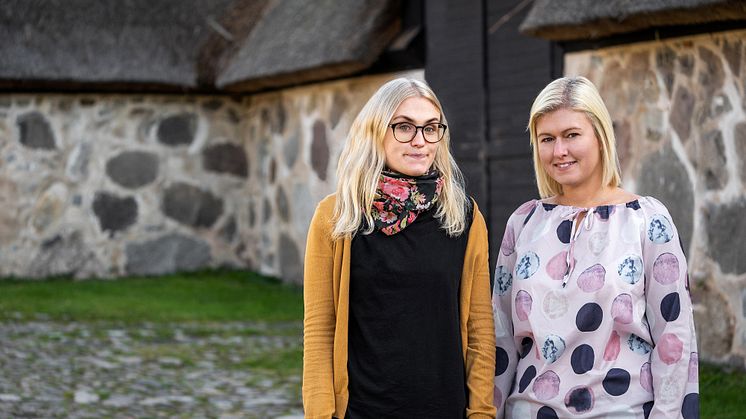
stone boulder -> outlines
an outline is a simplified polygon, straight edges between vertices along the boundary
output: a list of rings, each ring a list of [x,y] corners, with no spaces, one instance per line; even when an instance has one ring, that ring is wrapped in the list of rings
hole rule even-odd
[[[114,182],[126,188],[133,189],[144,186],[152,182],[156,179],[158,172],[158,159],[156,155],[152,153],[141,151],[128,151],[120,154],[109,160],[106,165],[106,173]]]
[[[244,148],[238,145],[229,143],[223,143],[208,147],[203,151],[202,156],[203,167],[208,171],[219,173],[229,174],[245,178],[248,176],[248,161]]]
[[[179,234],[169,234],[156,239],[139,243],[129,243],[126,247],[125,251],[127,259],[125,270],[128,275],[162,275],[174,272],[193,271],[207,266],[212,258],[209,245],[201,240]]]
[[[280,235],[278,251],[281,276],[285,279],[295,283],[301,284],[303,279],[303,264],[301,254],[294,240],[285,234],[284,233]]]
[[[177,183],[168,187],[164,192],[161,210],[166,216],[186,225],[193,227],[211,227],[223,212],[223,201],[210,192],[185,183]]]
[[[705,213],[706,230],[709,246],[708,253],[720,266],[723,273],[732,273],[738,275],[746,273],[746,258],[743,251],[744,247],[741,241],[746,234],[746,200],[742,199],[732,203],[721,205],[711,204]]]
[[[108,231],[112,234],[117,231],[123,230],[135,223],[137,219],[138,209],[137,203],[133,197],[120,197],[108,192],[101,191],[96,193],[92,204],[92,208],[98,219],[100,227],[102,231]]]
[[[26,147],[34,149],[44,149],[51,150],[56,148],[54,136],[49,123],[45,117],[40,112],[33,111],[24,114],[18,117],[17,122],[19,133],[19,142]]]
[[[653,153],[645,157],[642,163],[638,179],[637,192],[642,195],[649,195],[655,197],[666,205],[678,230],[685,251],[688,255],[692,235],[694,206],[693,185],[689,178],[685,167],[679,160],[671,146],[667,145],[658,152]]]
[[[311,147],[311,165],[320,180],[326,180],[327,176],[327,168],[330,158],[330,152],[326,132],[326,126],[323,121],[317,120],[313,126],[313,137]]]
[[[197,124],[197,117],[189,112],[168,117],[162,120],[158,126],[157,131],[157,136],[160,143],[170,146],[188,145],[194,140]]]

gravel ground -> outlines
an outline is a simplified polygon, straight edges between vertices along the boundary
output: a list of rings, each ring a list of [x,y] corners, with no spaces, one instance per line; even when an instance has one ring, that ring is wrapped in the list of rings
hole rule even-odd
[[[267,418],[299,419],[303,417],[300,395],[300,372],[295,368],[272,368],[273,362],[281,365],[283,360],[297,360],[301,353],[301,324],[297,322],[269,326],[257,323],[183,324],[149,324],[131,325],[98,322],[93,323],[16,320],[0,322],[0,417],[27,418]]]

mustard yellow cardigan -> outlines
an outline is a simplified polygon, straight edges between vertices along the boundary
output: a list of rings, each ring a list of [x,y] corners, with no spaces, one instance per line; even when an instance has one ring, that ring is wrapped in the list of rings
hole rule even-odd
[[[304,340],[302,393],[306,419],[344,418],[348,400],[348,325],[351,239],[333,241],[331,237],[333,208],[335,204],[335,195],[330,195],[320,202],[312,219],[307,239],[304,269]],[[474,217],[469,233],[460,286],[460,324],[467,385],[469,391],[466,415],[469,419],[496,418],[496,410],[493,403],[495,356],[495,341],[489,281],[487,228],[483,217],[474,203]]]

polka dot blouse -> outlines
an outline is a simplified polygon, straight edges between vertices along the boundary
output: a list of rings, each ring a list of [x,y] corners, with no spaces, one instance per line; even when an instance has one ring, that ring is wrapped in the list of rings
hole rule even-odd
[[[545,203],[537,200],[526,202],[510,216],[498,255],[492,297],[497,341],[494,396],[499,418],[523,419],[530,418],[698,418],[698,360],[690,296],[688,290],[687,266],[676,229],[665,206],[653,197],[643,197],[627,203],[586,209]]]

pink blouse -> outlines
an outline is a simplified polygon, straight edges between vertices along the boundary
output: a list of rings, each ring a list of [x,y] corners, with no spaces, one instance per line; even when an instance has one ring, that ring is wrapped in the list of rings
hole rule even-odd
[[[509,218],[498,256],[492,297],[497,343],[497,357],[494,395],[499,417],[521,419],[580,418],[696,418],[699,411],[698,384],[698,360],[686,262],[676,229],[665,206],[653,197],[643,197],[627,203],[586,209],[545,203],[535,200],[524,203]],[[578,217],[583,211],[586,215],[581,222]]]

